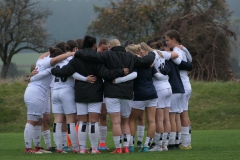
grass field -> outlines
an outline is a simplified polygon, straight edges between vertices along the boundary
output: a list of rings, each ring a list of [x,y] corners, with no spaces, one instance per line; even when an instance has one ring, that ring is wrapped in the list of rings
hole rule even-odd
[[[94,155],[88,154],[84,155],[76,154],[70,152],[67,154],[59,154],[55,153],[51,154],[37,155],[23,154],[24,146],[23,133],[1,133],[0,136],[0,159],[3,160],[7,159],[10,160],[14,159],[23,160],[29,160],[31,159],[38,160],[42,159],[47,160],[55,159],[60,160],[70,159],[99,160],[113,160],[111,159],[120,160],[150,160],[154,159],[169,160],[226,160],[232,160],[239,159],[240,155],[240,143],[239,139],[240,131],[238,130],[194,130],[192,133],[192,150],[174,150],[162,152],[137,153],[138,149],[139,148],[135,148],[136,151],[134,153],[118,155],[113,155],[109,153],[114,148],[113,144],[112,135],[109,131],[108,133],[107,140],[107,145],[112,149],[109,151],[102,151],[100,155]],[[42,140],[42,146],[45,147],[45,146]]]
[[[189,115],[191,119],[192,127],[197,130],[222,129],[240,129],[240,115],[239,117],[240,109],[240,83],[234,82],[212,82],[210,83],[191,81],[193,90],[191,98],[189,104]],[[26,107],[24,103],[23,96],[28,83],[27,83],[22,80],[10,82],[0,82],[0,126],[0,133],[5,132],[22,132],[24,129],[26,118]],[[108,121],[109,125],[109,129],[111,129],[110,122]]]
[[[174,159],[183,160],[193,159],[206,160],[239,159],[240,155],[240,140],[239,142],[240,128],[240,83],[234,82],[212,82],[210,83],[191,81],[193,90],[189,105],[189,113],[191,120],[193,130],[192,133],[192,150],[179,150],[157,153],[137,153],[137,152],[127,155],[111,155],[108,150],[100,155],[78,155],[71,153],[65,154],[37,155],[29,155],[23,154],[24,147],[23,132],[26,121],[26,107],[23,100],[23,95],[28,83],[25,82],[21,79],[18,80],[8,81],[0,81],[0,139],[0,160],[10,159],[18,159],[22,160],[35,159],[35,160],[42,159],[56,159],[60,160],[65,159],[100,159],[98,160],[113,159],[119,160],[128,159],[135,160],[159,159],[170,160]],[[112,132],[108,132],[107,143],[110,148],[113,148]],[[108,128],[111,129],[111,125],[108,119]]]

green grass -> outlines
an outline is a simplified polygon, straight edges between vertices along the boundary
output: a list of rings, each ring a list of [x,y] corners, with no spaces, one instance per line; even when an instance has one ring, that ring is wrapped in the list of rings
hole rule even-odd
[[[189,114],[191,121],[193,129],[201,130],[220,129],[240,129],[240,115],[239,117],[240,109],[240,83],[234,82],[209,82],[211,83],[191,81],[193,90],[191,98],[189,104]],[[24,128],[26,120],[26,107],[24,103],[23,96],[28,83],[26,83],[21,79],[10,82],[0,82],[0,126],[0,133],[15,132],[22,132]],[[108,118],[109,129],[112,129]]]
[[[35,155],[23,154],[24,148],[24,144],[23,133],[1,133],[0,136],[0,159],[4,160],[7,159],[11,160],[12,159],[26,160],[31,159],[38,160],[43,159],[47,160],[54,159],[62,160],[67,159],[79,159],[90,160],[94,159],[103,160],[113,159],[118,160],[124,160],[128,159],[135,160],[142,160],[155,159],[170,160],[174,159],[181,160],[218,160],[239,159],[240,155],[239,149],[240,145],[239,137],[240,131],[238,130],[194,130],[192,133],[192,150],[175,150],[164,152],[138,153],[138,148],[135,148],[136,151],[134,153],[118,155],[111,155],[109,152],[111,151],[102,151],[100,155],[90,155],[92,154],[83,155],[70,153],[66,154],[56,154],[58,153],[39,155]],[[112,137],[112,133],[108,132],[107,140],[107,144],[112,150],[114,147]],[[45,146],[42,140],[42,146],[45,147]]]

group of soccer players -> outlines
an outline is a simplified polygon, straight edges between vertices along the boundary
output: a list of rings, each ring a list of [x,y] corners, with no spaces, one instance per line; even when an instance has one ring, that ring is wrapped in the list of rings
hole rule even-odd
[[[53,136],[57,153],[65,153],[67,134],[71,143],[71,150],[75,153],[87,154],[85,153],[99,154],[101,150],[107,150],[106,142],[107,128],[106,116],[109,115],[112,125],[112,132],[115,148],[111,153],[117,154],[134,152],[135,128],[138,119],[138,146],[141,147],[139,152],[159,151],[166,151],[172,149],[191,149],[191,132],[190,121],[188,115],[188,102],[191,95],[191,88],[188,73],[191,69],[191,63],[192,59],[190,54],[186,48],[180,45],[181,42],[179,32],[172,30],[166,33],[162,38],[151,40],[146,43],[142,42],[136,46],[132,41],[128,40],[122,46],[119,40],[113,39],[109,41],[106,39],[101,39],[97,46],[96,38],[88,35],[81,39],[58,43],[54,48],[50,47],[48,52],[40,56],[36,63],[36,66],[24,95],[24,100],[27,107],[27,121],[24,132],[25,149],[24,153],[32,153],[36,154],[51,153],[53,148],[51,144],[51,136],[49,128],[50,110],[50,103],[52,103],[52,112],[54,115]],[[148,127],[145,142],[142,143],[144,132],[144,120],[145,114]],[[41,132],[46,145],[45,151],[41,146]],[[88,135],[91,143],[91,151],[87,148],[86,144]],[[33,139],[35,149],[32,149],[32,141]]]

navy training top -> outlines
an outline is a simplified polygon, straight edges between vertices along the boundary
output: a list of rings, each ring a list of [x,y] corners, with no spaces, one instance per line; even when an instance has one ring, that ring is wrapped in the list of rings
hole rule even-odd
[[[134,96],[133,101],[142,101],[149,100],[153,99],[158,98],[156,90],[153,84],[153,80],[152,77],[157,71],[155,67],[151,67],[153,68],[138,68],[134,70],[137,71],[137,78],[134,79],[133,88],[134,92]]]

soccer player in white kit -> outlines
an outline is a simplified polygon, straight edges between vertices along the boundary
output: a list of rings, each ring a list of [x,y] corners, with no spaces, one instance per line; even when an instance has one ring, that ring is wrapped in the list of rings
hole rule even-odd
[[[156,89],[158,96],[158,100],[156,114],[156,132],[154,138],[155,146],[149,151],[157,151],[168,150],[167,146],[168,144],[168,139],[170,132],[171,128],[169,118],[169,111],[172,93],[171,85],[168,81],[169,77],[165,73],[165,75],[161,74],[161,79],[156,79],[158,78],[153,77],[153,83]],[[155,59],[154,64],[155,68],[160,69],[167,69],[165,64],[165,60],[168,60],[178,58],[178,57],[177,53],[173,52],[168,52],[164,51],[154,50],[147,46],[144,46],[143,50],[149,51],[153,51],[155,54]],[[162,43],[160,44],[163,45],[162,42],[155,42],[150,45],[155,47],[153,48],[157,48],[157,44],[160,47],[158,43]],[[179,58],[178,61],[182,61]]]
[[[46,77],[40,80],[32,81],[33,76],[30,80],[31,80],[26,89],[24,96],[24,100],[27,107],[27,121],[24,132],[25,147],[26,147],[24,152],[27,153],[33,153],[38,154],[43,152],[38,152],[38,148],[40,145],[40,141],[34,142],[36,150],[32,150],[31,143],[32,145],[32,139],[36,140],[35,141],[40,139],[41,133],[41,122],[39,121],[42,116],[43,109],[45,97],[47,96],[46,94],[52,79],[52,77],[49,73],[50,76],[46,76]],[[67,58],[68,57],[73,55],[74,54],[70,53],[63,55],[57,56],[56,52],[51,54],[56,58],[52,58],[46,57],[51,53],[48,52],[39,57],[38,62],[37,60],[36,67],[37,67],[39,72],[43,71],[51,67],[57,63]],[[40,138],[34,138],[35,136]]]
[[[191,85],[189,79],[188,74],[186,70],[180,70],[180,74],[182,82],[184,87],[185,93],[182,94],[179,108],[179,112],[181,115],[181,121],[180,123],[177,123],[177,131],[182,134],[182,143],[179,147],[181,148],[179,149],[190,149],[189,144],[189,121],[187,112],[188,110],[188,101],[190,97],[191,93]],[[187,59],[185,53],[178,47],[180,42],[181,42],[179,33],[175,30],[171,30],[166,33],[166,40],[169,47],[173,48],[173,51],[176,52],[183,61],[187,61]],[[180,134],[176,140],[176,144],[179,144]],[[176,121],[180,121],[180,117],[177,116],[179,120]],[[182,126],[180,129],[179,124]],[[180,64],[176,62],[174,62],[177,64]]]
[[[74,81],[73,77],[55,77],[54,79],[54,83],[52,91],[52,112],[54,115],[54,121],[53,134],[57,149],[57,153],[66,153],[62,148],[62,126],[64,115],[66,116],[67,130],[72,144],[73,150],[73,152],[77,153],[79,152],[79,148],[77,140],[77,135],[75,127],[76,115],[76,107],[74,93]],[[70,45],[70,51],[75,52],[77,49],[77,43],[72,40],[67,41]],[[61,68],[69,63],[69,62],[72,58],[71,56],[63,61],[59,62],[56,66]]]

